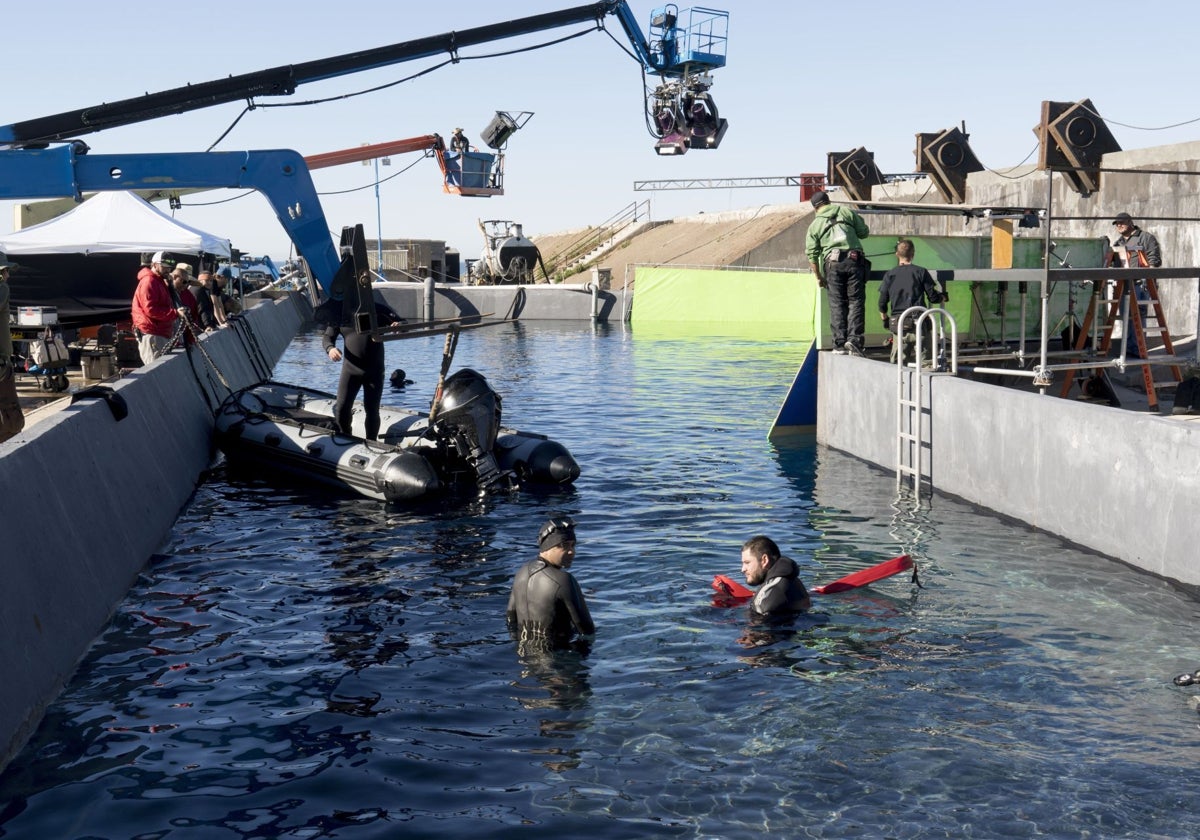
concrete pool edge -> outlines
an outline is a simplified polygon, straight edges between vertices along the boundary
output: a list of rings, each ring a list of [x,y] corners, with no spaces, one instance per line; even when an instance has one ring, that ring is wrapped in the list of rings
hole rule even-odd
[[[29,737],[149,558],[157,551],[212,460],[213,408],[225,391],[203,358],[207,354],[234,390],[262,379],[261,365],[274,366],[307,316],[307,304],[296,296],[264,303],[245,313],[243,325],[204,336],[203,351],[178,351],[111,383],[113,394],[122,400],[129,414],[119,421],[104,399],[82,399],[0,445],[0,474],[14,501],[0,510],[0,528],[5,535],[6,584],[0,592],[0,627],[6,642],[0,650],[0,767],[7,764]],[[258,368],[251,360],[252,352],[261,356]]]

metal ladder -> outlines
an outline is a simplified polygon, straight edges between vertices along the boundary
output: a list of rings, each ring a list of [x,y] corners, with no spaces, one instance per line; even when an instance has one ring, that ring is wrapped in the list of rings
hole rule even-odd
[[[893,341],[897,342],[896,354],[897,387],[896,468],[897,486],[901,486],[906,476],[910,478],[914,491],[919,493],[924,474],[923,458],[925,422],[923,404],[925,375],[922,370],[925,363],[924,342],[926,326],[930,328],[931,343],[928,366],[929,373],[947,373],[952,376],[957,375],[957,327],[953,316],[944,309],[915,306],[908,309],[900,316]],[[906,363],[903,342],[904,326],[910,320],[914,321],[915,341],[915,362]],[[949,328],[950,359],[948,365],[945,354],[945,326],[948,322]]]

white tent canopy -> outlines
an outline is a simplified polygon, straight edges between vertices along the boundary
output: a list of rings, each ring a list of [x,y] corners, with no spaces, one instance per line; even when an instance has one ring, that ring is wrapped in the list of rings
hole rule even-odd
[[[98,193],[64,215],[0,238],[0,250],[9,256],[51,254],[105,254],[165,251],[186,254],[204,253],[227,258],[231,253],[229,241],[177,221],[134,193],[123,191],[108,191]]]

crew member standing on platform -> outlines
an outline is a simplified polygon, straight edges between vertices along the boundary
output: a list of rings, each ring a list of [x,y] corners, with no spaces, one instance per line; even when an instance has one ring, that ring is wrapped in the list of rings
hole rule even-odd
[[[1112,245],[1114,250],[1123,250],[1126,255],[1126,267],[1162,267],[1162,262],[1160,245],[1156,237],[1138,227],[1129,213],[1123,212],[1117,215],[1112,223],[1116,228],[1118,237]],[[1126,341],[1126,358],[1140,358],[1141,354],[1137,346],[1136,337],[1131,325]],[[1149,295],[1145,288],[1143,281],[1136,281],[1133,285],[1133,291],[1137,300],[1142,301],[1149,300]],[[1139,305],[1138,310],[1144,330],[1147,309],[1145,305]],[[1122,313],[1127,305],[1127,299],[1122,301]]]
[[[464,131],[460,126],[453,130],[450,146],[451,151],[457,153],[463,153],[469,151],[470,146],[468,138],[465,136]]]
[[[904,363],[912,362],[915,339],[914,319],[907,322],[902,333],[899,318],[909,308],[915,306],[927,306],[927,302],[938,304],[944,299],[931,274],[925,268],[911,263],[916,249],[910,240],[900,239],[896,247],[897,267],[886,273],[881,284],[878,305],[884,328],[893,331],[891,361],[896,362],[898,353],[902,347]],[[923,331],[928,339],[931,332],[927,329]]]
[[[186,345],[193,345],[197,337],[196,333],[200,330],[200,316],[197,299],[189,287],[192,280],[191,265],[186,263],[179,263],[172,272],[170,278],[177,300],[182,309],[186,311],[186,318],[184,324]]]
[[[139,353],[143,364],[148,364],[164,352],[171,342],[178,319],[187,314],[186,308],[174,306],[166,272],[176,264],[175,258],[160,251],[152,256],[150,266],[141,268],[131,309],[132,321],[139,334]]]
[[[867,264],[861,241],[869,235],[869,227],[857,212],[843,205],[832,205],[825,191],[818,191],[810,198],[816,213],[806,232],[806,254],[812,270],[817,276],[819,286],[828,290],[833,348],[835,353],[862,355],[865,344],[865,303]]]
[[[202,271],[196,276],[197,285],[193,288],[193,294],[196,300],[200,328],[206,332],[214,330],[219,326],[214,305],[212,273],[208,271]]]

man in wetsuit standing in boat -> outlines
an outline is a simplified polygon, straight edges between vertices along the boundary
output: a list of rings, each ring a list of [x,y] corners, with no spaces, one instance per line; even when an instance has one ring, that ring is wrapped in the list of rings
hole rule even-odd
[[[762,616],[781,617],[805,611],[811,608],[811,599],[799,576],[799,571],[794,561],[782,555],[776,543],[768,537],[759,535],[751,538],[744,543],[741,556],[741,567],[748,586],[762,586],[755,595],[750,605],[753,612]]]
[[[595,627],[579,584],[568,570],[574,561],[576,544],[575,523],[568,517],[554,517],[543,525],[538,534],[539,556],[520,568],[515,576],[507,610],[507,621],[520,643],[531,642],[557,648],[567,646],[573,634],[589,637],[595,633]]]
[[[314,316],[318,323],[324,324],[322,346],[329,360],[342,363],[334,411],[336,430],[343,434],[352,435],[352,418],[355,399],[362,390],[365,419],[365,440],[377,440],[381,423],[380,408],[382,399],[385,371],[385,352],[383,343],[368,334],[343,329],[342,302],[331,300],[319,307]],[[382,323],[394,324],[400,321],[395,312],[377,303],[375,312]],[[343,350],[337,348],[337,339],[340,334],[343,338]]]

